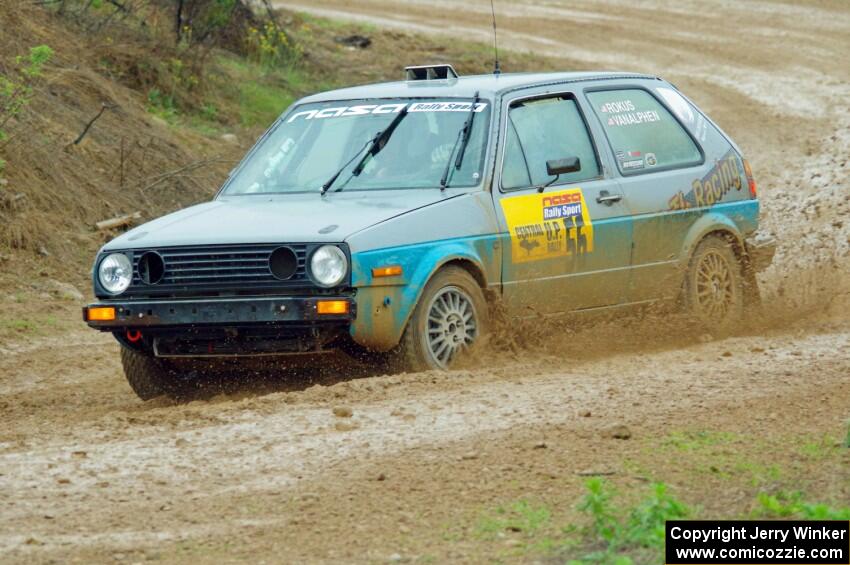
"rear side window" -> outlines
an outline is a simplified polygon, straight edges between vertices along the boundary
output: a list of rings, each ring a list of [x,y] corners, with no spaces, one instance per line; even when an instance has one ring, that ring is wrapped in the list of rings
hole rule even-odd
[[[676,168],[702,163],[702,156],[696,144],[670,112],[655,98],[646,91],[639,89],[616,90],[591,92],[587,95],[594,110],[602,123],[615,155],[620,171],[625,174],[660,168]]]
[[[505,151],[502,178],[502,188],[507,190],[518,189],[546,184],[554,178],[547,173],[546,161],[576,156],[580,159],[581,171],[561,175],[558,183],[576,182],[601,176],[595,150],[582,117],[574,100],[561,96],[550,98],[524,101],[511,106],[508,116]]]

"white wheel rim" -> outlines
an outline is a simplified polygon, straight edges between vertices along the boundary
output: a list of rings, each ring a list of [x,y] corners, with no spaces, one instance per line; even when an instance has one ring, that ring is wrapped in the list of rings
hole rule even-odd
[[[455,286],[449,286],[440,290],[432,299],[427,308],[426,334],[425,338],[428,351],[434,362],[441,368],[447,368],[458,353],[468,349],[478,336],[478,317],[474,304],[466,292]]]

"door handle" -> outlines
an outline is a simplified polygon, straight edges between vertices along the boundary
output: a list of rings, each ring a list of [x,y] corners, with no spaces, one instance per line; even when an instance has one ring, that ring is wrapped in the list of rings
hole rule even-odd
[[[622,195],[618,194],[611,194],[606,190],[601,190],[595,201],[598,203],[603,204],[610,206],[614,203],[619,201],[622,199]]]

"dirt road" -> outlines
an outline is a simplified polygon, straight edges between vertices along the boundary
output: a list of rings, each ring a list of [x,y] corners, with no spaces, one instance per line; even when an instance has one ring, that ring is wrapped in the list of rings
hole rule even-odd
[[[783,241],[776,265],[762,276],[770,317],[727,339],[684,333],[677,320],[660,325],[658,318],[604,323],[582,330],[553,326],[510,352],[494,352],[465,370],[384,377],[328,357],[319,369],[304,366],[273,375],[265,372],[201,391],[187,402],[137,401],[122,379],[115,342],[79,327],[63,335],[0,344],[0,562],[139,562],[161,560],[184,562],[429,562],[532,561],[545,553],[530,532],[507,530],[493,534],[483,527],[496,508],[524,499],[551,509],[546,535],[557,536],[562,526],[580,523],[574,508],[587,475],[605,475],[628,496],[637,496],[647,481],[664,481],[705,517],[743,515],[752,510],[757,492],[800,491],[817,500],[845,506],[850,499],[850,450],[839,447],[850,415],[850,328],[848,300],[850,118],[847,114],[850,9],[845,2],[811,2],[804,7],[788,2],[541,2],[498,2],[503,48],[527,49],[564,59],[565,68],[616,68],[660,73],[686,91],[737,139],[754,163],[767,216],[765,222]],[[325,16],[344,17],[410,31],[489,40],[489,1],[373,1],[315,0],[309,4],[281,3]],[[79,316],[72,307],[58,314]]]

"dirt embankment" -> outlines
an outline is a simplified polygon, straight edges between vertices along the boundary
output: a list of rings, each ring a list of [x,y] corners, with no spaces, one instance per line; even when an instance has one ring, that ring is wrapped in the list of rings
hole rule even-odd
[[[238,155],[239,149],[184,128],[175,128],[147,112],[147,94],[128,87],[128,73],[155,73],[153,56],[130,70],[125,64],[143,44],[138,37],[115,38],[123,29],[112,29],[101,34],[88,29],[86,21],[75,25],[50,10],[19,2],[2,2],[0,12],[0,72],[23,85],[25,80],[14,71],[16,56],[25,57],[34,46],[46,45],[54,51],[40,78],[30,80],[30,101],[3,126],[8,137],[0,147],[5,166],[0,175],[4,180],[0,189],[0,288],[14,288],[15,279],[26,279],[48,268],[54,276],[76,284],[85,271],[91,252],[109,236],[94,229],[95,222],[138,211],[146,218],[211,197]],[[193,164],[208,163],[202,170]]]
[[[847,296],[848,140],[846,68],[848,8],[844,2],[814,2],[804,7],[785,2],[570,2],[538,3],[527,0],[499,6],[504,46],[557,56],[546,63],[567,68],[624,68],[659,73],[680,86],[740,143],[755,167],[766,215],[765,224],[782,242],[776,265],[763,275],[770,316],[728,339],[683,333],[676,319],[616,321],[582,329],[553,326],[533,344],[493,355],[459,372],[380,376],[333,358],[280,373],[244,376],[187,403],[138,402],[122,379],[114,342],[80,328],[55,335],[3,343],[0,359],[0,560],[14,562],[78,559],[83,562],[191,561],[412,562],[530,561],[552,557],[552,542],[563,538],[562,526],[583,523],[575,509],[586,475],[606,475],[628,499],[638,497],[648,481],[662,481],[704,517],[736,517],[754,511],[756,494],[801,491],[808,499],[844,506],[850,498],[850,450],[841,448],[850,407],[850,331]],[[421,32],[487,40],[489,2],[407,1],[403,2],[317,0],[302,9]],[[548,507],[552,516],[535,532],[485,528],[496,511],[522,500]],[[58,307],[58,316],[75,315],[69,307]]]

